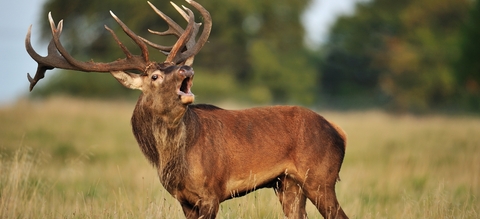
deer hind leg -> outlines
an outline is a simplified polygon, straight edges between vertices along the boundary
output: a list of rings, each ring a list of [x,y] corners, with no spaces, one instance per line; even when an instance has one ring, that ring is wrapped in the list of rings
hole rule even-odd
[[[335,181],[327,183],[323,182],[324,183],[317,183],[307,179],[303,188],[305,193],[308,198],[316,207],[325,219],[348,219],[348,218],[339,204],[336,197],[335,188]]]
[[[306,201],[306,197],[301,188],[295,181],[285,176],[284,178],[279,180],[276,186],[275,190],[280,202],[282,206],[283,211],[286,217],[290,219],[302,219],[306,218],[306,213],[305,209]]]

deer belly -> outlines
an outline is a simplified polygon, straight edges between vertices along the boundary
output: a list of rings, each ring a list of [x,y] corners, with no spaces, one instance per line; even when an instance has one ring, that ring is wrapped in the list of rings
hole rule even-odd
[[[273,186],[278,177],[286,174],[290,172],[294,172],[294,166],[285,162],[283,163],[279,163],[267,167],[267,166],[260,164],[254,167],[250,168],[245,168],[245,166],[243,170],[237,170],[232,174],[230,176],[226,183],[226,191],[226,195],[230,197],[236,197],[244,195],[250,192],[260,188]]]

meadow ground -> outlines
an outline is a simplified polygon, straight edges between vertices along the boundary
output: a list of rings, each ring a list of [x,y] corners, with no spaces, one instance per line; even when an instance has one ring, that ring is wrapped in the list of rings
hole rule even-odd
[[[53,98],[42,102],[24,101],[0,108],[0,218],[8,219],[13,218],[184,218],[179,205],[162,187],[154,170],[142,155],[134,139],[129,122],[134,106],[133,102],[116,102],[88,101],[63,98]],[[339,124],[348,134],[347,154],[341,172],[341,180],[336,187],[339,200],[346,213],[353,218],[480,218],[480,118],[469,116],[445,116],[441,115],[413,116],[409,115],[395,116],[372,110],[347,112],[319,112],[326,118]],[[218,218],[283,218],[280,205],[271,189],[265,189],[222,203]],[[310,203],[308,208],[309,218],[322,218]]]

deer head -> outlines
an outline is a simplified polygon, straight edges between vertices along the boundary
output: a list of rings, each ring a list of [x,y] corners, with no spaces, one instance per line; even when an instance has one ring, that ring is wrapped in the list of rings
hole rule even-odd
[[[183,5],[183,9],[173,3],[172,4],[176,9],[188,22],[188,26],[184,29],[150,3],[148,3],[156,13],[168,23],[169,27],[167,31],[159,32],[150,30],[148,31],[159,36],[174,35],[179,38],[173,46],[164,46],[153,43],[137,35],[132,31],[112,12],[109,12],[123,30],[138,46],[141,50],[141,55],[134,55],[122,44],[116,35],[109,27],[104,26],[112,35],[124,53],[126,57],[109,63],[100,63],[91,61],[85,62],[77,60],[70,55],[59,41],[63,26],[63,19],[56,26],[50,12],[48,16],[52,32],[52,39],[48,46],[48,55],[44,57],[40,56],[32,47],[30,42],[31,26],[28,31],[25,42],[27,53],[39,64],[34,78],[27,74],[30,84],[30,92],[38,81],[44,77],[47,70],[57,68],[87,72],[109,72],[123,85],[128,88],[142,90],[141,100],[152,101],[152,107],[164,105],[166,101],[172,101],[179,106],[186,106],[194,101],[194,96],[191,91],[194,73],[192,67],[194,56],[199,52],[206,42],[209,36],[212,24],[209,12],[196,2],[192,0],[185,0],[191,5],[197,9],[204,18],[205,24],[200,37],[196,41],[196,36],[202,23],[194,22],[194,13]],[[150,61],[147,45],[157,49],[167,56],[164,62]],[[126,72],[136,70],[142,72],[141,74]]]

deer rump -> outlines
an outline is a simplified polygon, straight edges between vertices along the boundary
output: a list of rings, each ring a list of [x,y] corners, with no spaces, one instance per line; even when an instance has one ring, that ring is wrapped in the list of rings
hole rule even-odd
[[[346,135],[339,127],[310,110],[295,106],[276,106],[238,110],[226,110],[210,105],[189,105],[178,125],[171,128],[166,124],[159,124],[155,119],[143,117],[153,115],[137,104],[132,121],[133,130],[139,144],[146,157],[157,167],[160,180],[167,190],[180,201],[188,218],[190,209],[199,208],[207,208],[207,212],[191,211],[205,215],[215,215],[218,210],[218,203],[228,199],[244,195],[259,188],[274,187],[288,216],[288,208],[296,208],[300,217],[305,216],[304,207],[305,199],[309,198],[317,207],[324,204],[338,206],[334,189],[345,153]],[[285,191],[295,192],[295,199],[300,199],[299,205],[287,200]],[[325,210],[326,215],[332,213]],[[151,124],[144,123],[151,120]]]

